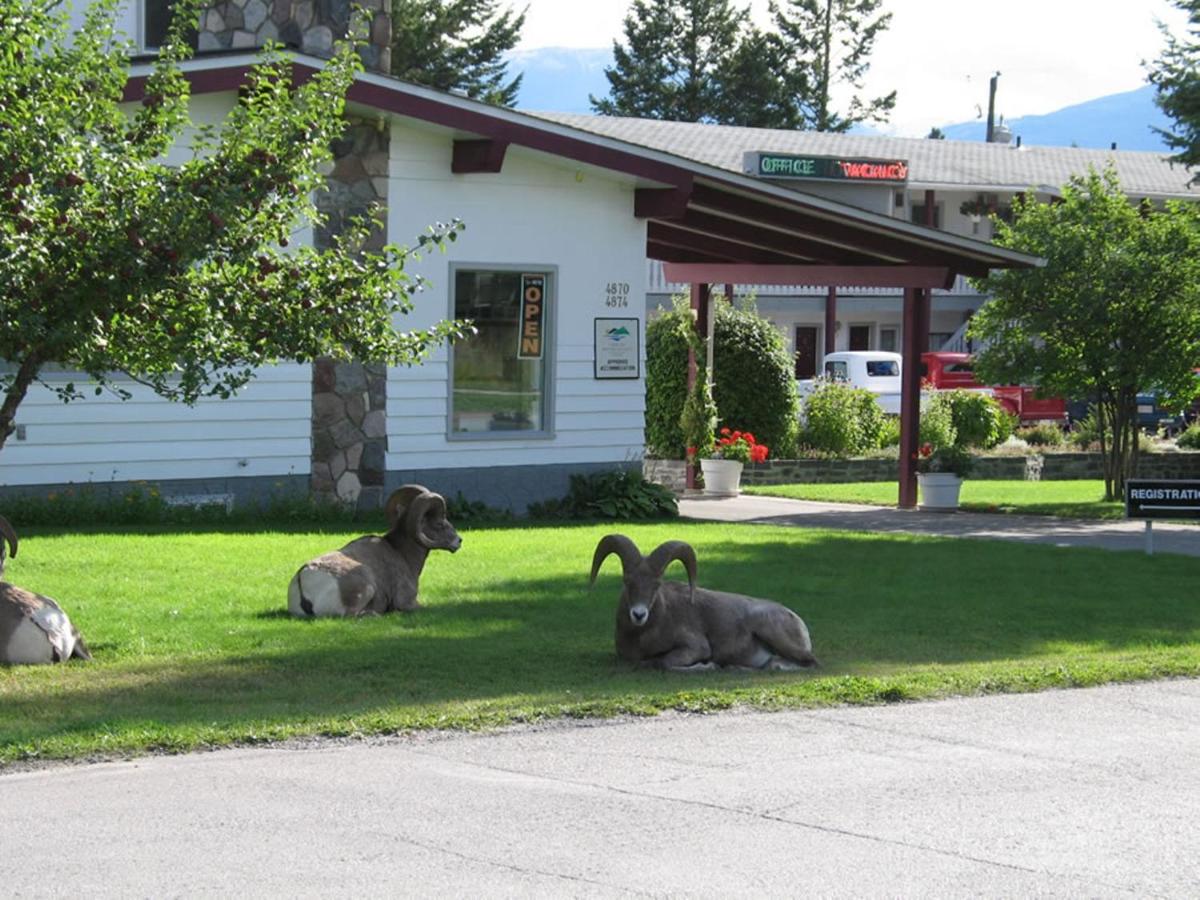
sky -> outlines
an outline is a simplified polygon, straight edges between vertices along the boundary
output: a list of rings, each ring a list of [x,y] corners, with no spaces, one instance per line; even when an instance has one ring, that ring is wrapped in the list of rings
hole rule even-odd
[[[1083,101],[1144,86],[1147,78],[1143,62],[1157,58],[1164,44],[1155,20],[1163,21],[1181,35],[1186,17],[1167,0],[885,0],[884,9],[894,14],[889,29],[878,38],[866,82],[868,97],[898,90],[897,104],[888,126],[876,126],[881,132],[922,137],[934,125],[967,121],[986,114],[989,78],[998,70],[997,113],[1009,119],[1046,113]],[[557,46],[579,48],[610,47],[613,40],[622,38],[622,21],[630,5],[629,0],[513,0],[512,6],[529,5],[520,49]],[[758,21],[765,22],[766,0],[753,0],[750,8]]]

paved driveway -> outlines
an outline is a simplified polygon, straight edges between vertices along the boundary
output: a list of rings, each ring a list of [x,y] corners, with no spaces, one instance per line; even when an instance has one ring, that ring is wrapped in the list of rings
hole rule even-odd
[[[1011,897],[1200,896],[1200,681],[1179,681],[872,708],[686,716],[508,732],[224,752],[0,775],[0,893],[6,896],[671,896]]]
[[[1026,516],[964,512],[931,512],[864,505],[815,502],[744,494],[737,497],[724,499],[684,498],[679,505],[681,515],[687,518],[736,522],[749,522],[871,532],[903,532],[940,536],[1027,541],[1064,546],[1085,546],[1145,552],[1144,524],[1136,521],[1075,520],[1043,516]],[[1200,555],[1200,525],[1156,522],[1153,527],[1153,551],[1193,555]]]

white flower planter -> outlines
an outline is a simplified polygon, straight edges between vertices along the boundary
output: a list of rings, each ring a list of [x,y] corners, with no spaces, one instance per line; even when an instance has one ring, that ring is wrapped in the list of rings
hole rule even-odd
[[[950,473],[929,473],[917,475],[920,495],[920,508],[928,510],[956,510],[959,505],[959,497],[962,481],[960,476]]]
[[[736,460],[712,459],[705,458],[700,460],[704,483],[704,493],[709,496],[726,497],[738,496],[740,488],[740,478],[744,463]]]

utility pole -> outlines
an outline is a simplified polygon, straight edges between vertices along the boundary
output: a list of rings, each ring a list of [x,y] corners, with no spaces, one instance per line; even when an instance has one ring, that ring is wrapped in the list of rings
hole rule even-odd
[[[986,132],[986,142],[991,143],[993,138],[995,118],[995,99],[997,88],[997,82],[1001,74],[998,70],[990,80],[988,110]]]

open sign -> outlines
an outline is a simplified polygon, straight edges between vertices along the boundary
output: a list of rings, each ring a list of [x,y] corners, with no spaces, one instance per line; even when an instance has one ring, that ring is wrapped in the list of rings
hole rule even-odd
[[[519,322],[518,349],[517,357],[521,359],[542,359],[544,344],[545,298],[545,274],[523,274],[521,278],[521,313]]]

